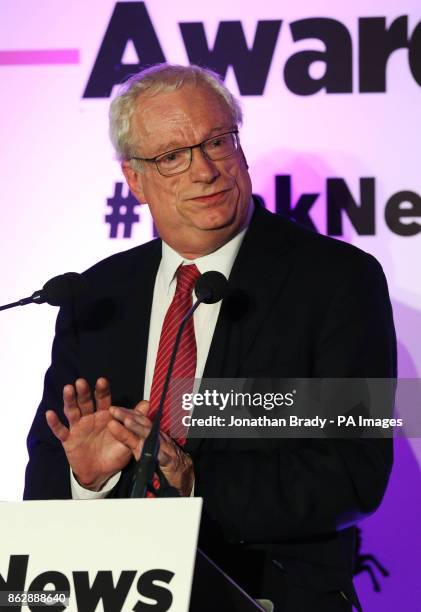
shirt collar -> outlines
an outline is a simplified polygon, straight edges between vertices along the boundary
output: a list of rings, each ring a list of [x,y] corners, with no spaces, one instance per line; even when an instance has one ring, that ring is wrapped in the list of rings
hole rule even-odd
[[[189,260],[184,258],[166,243],[162,240],[162,250],[161,271],[163,276],[164,286],[168,292],[171,285],[175,278],[176,271],[181,264],[195,264],[201,274],[212,270],[220,272],[228,279],[231,271],[231,270],[247,230],[252,215],[254,210],[253,202],[249,208],[249,213],[245,227],[229,241],[217,250],[207,255],[198,258],[194,260]]]

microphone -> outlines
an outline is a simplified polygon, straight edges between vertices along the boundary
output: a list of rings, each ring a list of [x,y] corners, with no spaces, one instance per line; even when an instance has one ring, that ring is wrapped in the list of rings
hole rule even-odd
[[[155,471],[160,476],[160,496],[178,496],[178,491],[169,485],[159,469],[158,463],[159,441],[159,433],[164,404],[181,337],[187,322],[201,303],[213,304],[218,302],[225,297],[228,289],[228,281],[222,273],[215,271],[208,271],[199,277],[195,285],[195,292],[197,300],[187,312],[183,318],[177,333],[161,395],[159,406],[151,429],[144,442],[141,456],[134,469],[133,482],[130,498],[145,498],[148,490],[154,492],[152,484]]]
[[[6,305],[0,306],[0,311],[18,306],[22,306],[30,303],[34,303],[38,304],[47,303],[54,306],[61,306],[70,301],[87,289],[87,283],[84,277],[80,274],[73,272],[69,272],[55,277],[46,282],[41,290],[35,291],[31,296]]]
[[[206,304],[213,304],[218,302],[225,297],[228,289],[228,282],[226,278],[222,273],[215,271],[208,271],[201,275],[198,279],[195,286],[195,292],[197,299]]]

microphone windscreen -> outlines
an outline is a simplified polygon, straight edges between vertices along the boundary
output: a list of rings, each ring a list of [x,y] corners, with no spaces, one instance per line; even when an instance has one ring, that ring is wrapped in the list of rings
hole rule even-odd
[[[195,286],[195,292],[197,299],[204,303],[211,304],[217,303],[224,298],[227,293],[228,287],[228,282],[226,278],[222,273],[215,271],[208,271],[201,275],[198,279]]]
[[[41,291],[39,303],[47,302],[49,304],[53,306],[61,306],[74,298],[87,289],[87,283],[84,277],[80,274],[73,272],[69,272],[55,277],[46,282]]]

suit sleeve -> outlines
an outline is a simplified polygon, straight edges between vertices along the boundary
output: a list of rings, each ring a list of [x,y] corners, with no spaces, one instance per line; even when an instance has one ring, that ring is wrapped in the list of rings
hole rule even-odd
[[[301,539],[328,533],[355,523],[362,517],[374,511],[380,503],[385,491],[392,463],[392,439],[313,439],[299,441],[298,447],[291,450],[280,439],[277,451],[202,452],[195,458],[196,494],[203,496],[205,513],[221,530],[229,541],[259,543]],[[371,256],[359,254],[351,269],[338,282],[325,314],[314,350],[314,378],[334,378],[371,377],[388,378],[396,376],[396,344],[391,307],[385,278],[379,263]]]
[[[79,376],[78,365],[78,344],[73,315],[70,307],[62,307],[59,313],[56,324],[56,332],[52,350],[52,363],[45,375],[43,396],[37,411],[27,439],[27,445],[29,456],[29,461],[26,469],[25,480],[24,499],[28,500],[37,499],[67,499],[71,497],[69,464],[61,444],[51,431],[45,419],[45,412],[50,409],[55,411],[63,423],[67,422],[63,412],[62,392],[64,385],[73,383]]]

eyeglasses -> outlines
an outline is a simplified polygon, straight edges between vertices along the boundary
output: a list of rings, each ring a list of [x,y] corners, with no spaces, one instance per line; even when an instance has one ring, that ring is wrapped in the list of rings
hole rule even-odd
[[[160,175],[168,177],[182,173],[189,169],[192,161],[192,150],[199,147],[206,158],[211,161],[218,161],[226,158],[234,154],[239,148],[238,128],[215,136],[193,146],[175,149],[152,158],[131,157],[131,159],[147,162],[154,162]]]

